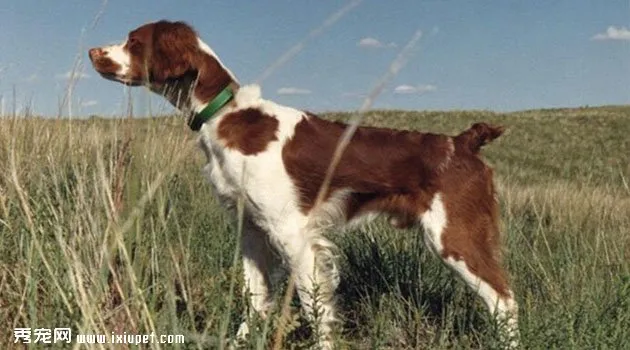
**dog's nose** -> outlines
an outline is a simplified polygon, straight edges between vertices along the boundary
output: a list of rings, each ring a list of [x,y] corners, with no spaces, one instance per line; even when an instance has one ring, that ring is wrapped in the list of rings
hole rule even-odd
[[[91,60],[93,60],[103,56],[104,55],[104,51],[100,48],[93,48],[89,50],[89,56]]]

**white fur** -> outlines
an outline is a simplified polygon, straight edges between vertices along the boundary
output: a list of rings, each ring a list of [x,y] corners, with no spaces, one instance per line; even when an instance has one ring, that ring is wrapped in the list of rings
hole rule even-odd
[[[102,48],[106,56],[116,63],[122,67],[115,73],[119,77],[125,77],[128,73],[130,69],[130,54],[123,49],[126,44],[126,41],[120,44],[107,46]]]
[[[429,209],[421,215],[421,221],[425,229],[425,242],[427,246],[433,249],[438,256],[443,252],[442,235],[447,223],[447,218],[445,208],[439,192],[434,195]]]

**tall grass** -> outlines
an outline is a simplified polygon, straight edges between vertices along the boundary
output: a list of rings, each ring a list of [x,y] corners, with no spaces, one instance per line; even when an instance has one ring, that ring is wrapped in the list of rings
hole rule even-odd
[[[240,265],[233,263],[238,228],[233,217],[217,204],[200,171],[204,161],[196,146],[195,134],[187,130],[182,120],[172,118],[68,121],[18,117],[0,119],[0,306],[0,348],[14,348],[12,332],[15,327],[48,328],[72,327],[74,333],[146,333],[186,335],[186,343],[180,348],[217,348],[226,342],[223,327],[227,325],[227,336],[233,336],[248,302],[237,293],[228,297],[228,290],[241,290]],[[502,207],[506,261],[520,306],[520,326],[523,348],[624,348],[630,341],[630,192],[628,188],[630,143],[630,107],[610,107],[585,109],[532,111],[509,114],[468,111],[443,113],[433,112],[378,111],[366,114],[366,124],[456,133],[474,121],[484,120],[508,126],[508,133],[484,150],[484,155],[495,168]],[[331,232],[329,237],[338,245],[342,276],[338,303],[343,320],[337,342],[345,349],[499,348],[501,344],[490,318],[475,295],[424,249],[419,231],[397,231],[378,221],[359,230],[342,234]],[[284,339],[285,348],[303,348],[313,344],[313,334],[295,306]],[[253,319],[249,348],[265,348],[271,344],[278,315],[267,324]],[[334,114],[330,118],[345,119],[347,114]]]

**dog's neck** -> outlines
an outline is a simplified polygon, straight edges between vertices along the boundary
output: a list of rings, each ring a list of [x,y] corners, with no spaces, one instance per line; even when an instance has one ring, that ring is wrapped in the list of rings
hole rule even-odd
[[[218,57],[210,47],[198,38],[199,47],[203,56],[195,70],[188,73],[176,79],[171,79],[160,86],[151,86],[151,90],[156,93],[165,97],[174,107],[183,112],[186,117],[189,118],[202,111],[219,94],[228,86],[235,95],[239,88],[238,81],[231,71],[224,66]],[[233,104],[232,100],[229,104]]]
[[[201,112],[225,87],[229,87],[235,95],[238,90],[240,85],[236,82],[232,81],[225,86],[208,88],[202,86],[196,74],[184,75],[179,79],[170,81],[163,85],[159,86],[151,86],[151,91],[162,96],[181,112],[188,116]],[[210,90],[210,93],[200,94],[199,91],[205,89]]]

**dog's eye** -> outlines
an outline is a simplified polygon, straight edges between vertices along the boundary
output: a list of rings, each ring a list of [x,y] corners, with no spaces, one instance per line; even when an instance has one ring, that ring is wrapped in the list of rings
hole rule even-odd
[[[130,37],[127,41],[126,46],[127,50],[132,53],[135,54],[139,54],[142,50],[142,44],[138,39],[134,37]]]

